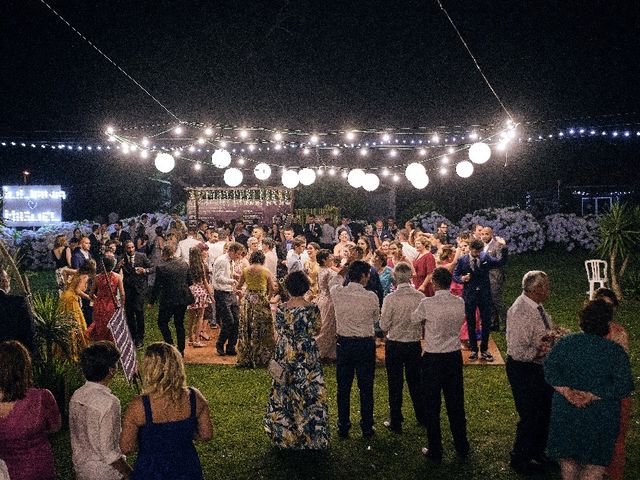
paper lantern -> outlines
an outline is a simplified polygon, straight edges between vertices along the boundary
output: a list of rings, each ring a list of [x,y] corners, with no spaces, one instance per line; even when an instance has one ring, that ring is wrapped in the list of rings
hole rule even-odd
[[[271,168],[268,164],[264,163],[260,163],[255,166],[254,170],[254,174],[258,180],[265,180],[269,178],[271,174]]]
[[[469,148],[468,155],[470,160],[474,163],[478,164],[482,164],[486,163],[489,159],[491,155],[491,148],[486,144],[482,142],[476,142]]]
[[[372,173],[366,173],[364,179],[362,183],[362,186],[365,190],[370,192],[375,190],[379,187],[380,183],[378,176]]]
[[[417,177],[410,178],[410,180],[413,186],[417,189],[423,189],[427,186],[429,182],[429,178],[428,175],[424,174],[424,175]]]
[[[224,180],[227,185],[231,187],[236,187],[242,182],[243,178],[243,174],[239,169],[235,168],[230,168],[225,171],[224,176]]]
[[[155,159],[155,165],[158,170],[163,173],[167,173],[173,170],[175,166],[175,160],[173,156],[167,153],[159,153]]]
[[[283,185],[287,188],[292,189],[296,187],[299,183],[299,177],[298,173],[294,170],[285,170],[282,174],[281,180]]]
[[[355,188],[358,188],[362,186],[365,177],[365,173],[363,170],[355,168],[357,169],[353,169],[348,173],[347,180],[350,185]]]
[[[467,178],[471,176],[473,172],[474,168],[472,163],[468,161],[462,161],[456,165],[456,172],[459,176],[463,178]]]
[[[412,178],[423,177],[426,173],[425,166],[420,163],[413,162],[408,165],[405,170],[405,176],[411,181]]]
[[[218,168],[226,168],[230,165],[231,161],[231,156],[227,150],[221,149],[217,149],[212,155],[212,164]]]
[[[309,168],[304,168],[298,173],[299,181],[302,185],[308,186],[314,183],[316,179],[316,175],[315,171]]]

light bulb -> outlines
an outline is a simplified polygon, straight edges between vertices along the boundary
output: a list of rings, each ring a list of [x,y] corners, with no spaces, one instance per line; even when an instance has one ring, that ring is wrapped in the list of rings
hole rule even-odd
[[[174,133],[177,135],[182,135],[184,131],[183,127],[179,126],[178,126],[174,128]]]
[[[209,127],[205,129],[205,135],[207,136],[211,136],[213,133],[213,129]]]

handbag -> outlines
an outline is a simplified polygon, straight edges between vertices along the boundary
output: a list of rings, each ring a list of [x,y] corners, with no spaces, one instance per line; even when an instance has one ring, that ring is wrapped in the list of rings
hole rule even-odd
[[[286,371],[284,367],[277,361],[272,358],[269,362],[267,369],[269,373],[275,382],[279,384],[284,384],[286,377]]]

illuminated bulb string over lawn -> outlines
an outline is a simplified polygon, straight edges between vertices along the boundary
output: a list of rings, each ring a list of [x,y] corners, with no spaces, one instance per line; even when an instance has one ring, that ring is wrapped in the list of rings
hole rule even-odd
[[[267,181],[275,170],[279,171],[284,187],[309,186],[326,173],[331,177],[340,171],[351,186],[374,192],[381,184],[380,176],[387,177],[393,182],[399,182],[400,176],[393,171],[404,172],[406,178],[416,189],[425,189],[429,183],[428,171],[438,171],[445,176],[449,171],[444,165],[452,161],[450,157],[462,153],[465,158],[452,159],[459,177],[468,178],[473,172],[473,164],[482,165],[488,161],[492,153],[492,146],[502,150],[516,137],[517,125],[509,120],[504,126],[452,131],[444,133],[430,132],[426,129],[392,131],[388,129],[379,131],[374,129],[319,132],[286,131],[260,128],[227,127],[183,123],[165,128],[159,133],[138,137],[129,134],[136,129],[125,129],[119,135],[114,127],[108,127],[106,131],[109,142],[118,144],[120,151],[126,155],[139,151],[143,159],[155,153],[155,165],[160,172],[169,173],[175,166],[175,157],[196,162],[200,167],[209,162],[215,168],[224,170],[223,179],[228,186],[239,186],[251,172],[258,181]],[[389,159],[386,166],[360,167],[357,158],[382,161]],[[274,162],[273,158],[287,151],[289,155],[287,163]],[[355,159],[340,165],[340,157],[351,154]],[[291,154],[297,154],[301,162],[291,161]],[[270,161],[259,157],[267,155]]]

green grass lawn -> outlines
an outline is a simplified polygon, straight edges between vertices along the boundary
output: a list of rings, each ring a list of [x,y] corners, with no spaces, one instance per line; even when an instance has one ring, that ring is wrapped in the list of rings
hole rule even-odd
[[[471,366],[464,368],[466,409],[472,454],[464,462],[454,454],[446,416],[443,412],[443,436],[445,455],[442,465],[436,467],[422,458],[420,448],[426,444],[425,431],[416,424],[405,388],[404,412],[405,416],[404,433],[398,436],[387,432],[382,425],[388,414],[386,375],[384,368],[377,368],[375,388],[377,436],[364,440],[355,427],[349,439],[339,439],[335,433],[337,417],[335,368],[331,366],[324,368],[329,396],[329,410],[332,439],[330,449],[323,453],[297,453],[281,452],[272,447],[262,428],[262,416],[268,400],[270,378],[265,369],[249,370],[226,366],[187,366],[188,382],[201,390],[210,403],[214,427],[214,438],[210,443],[197,445],[206,479],[238,479],[249,478],[290,479],[341,478],[410,479],[419,478],[514,479],[519,477],[508,467],[509,453],[513,440],[517,418],[504,366],[477,367]],[[586,257],[583,253],[567,253],[553,248],[542,252],[511,257],[507,270],[506,302],[509,306],[520,292],[520,281],[526,270],[541,269],[547,272],[552,280],[552,296],[545,306],[556,323],[577,331],[576,313],[586,297],[587,283],[583,262]],[[619,310],[616,318],[628,329],[631,345],[631,359],[636,385],[640,384],[640,352],[639,299],[628,299]],[[626,479],[640,478],[640,444],[639,431],[640,416],[635,410],[628,438]],[[52,437],[59,478],[73,478],[68,429]],[[124,408],[135,393],[120,374],[114,381],[112,389],[121,400]],[[31,282],[35,291],[55,288],[52,273],[34,275]],[[147,318],[147,342],[161,340],[153,312]],[[352,402],[352,421],[356,426],[359,419],[357,396],[354,391]],[[504,332],[492,335],[502,352],[506,356]]]

